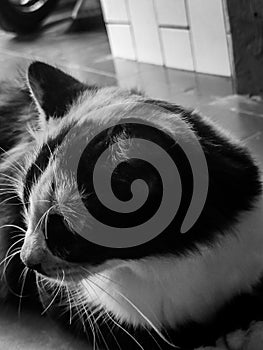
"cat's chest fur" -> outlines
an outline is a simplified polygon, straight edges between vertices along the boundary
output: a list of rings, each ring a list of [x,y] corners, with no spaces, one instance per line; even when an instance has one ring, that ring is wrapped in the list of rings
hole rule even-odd
[[[199,253],[195,252],[183,257],[150,257],[136,261],[121,262],[120,267],[93,276],[90,280],[83,281],[84,287],[83,292],[86,296],[86,300],[100,306],[111,312],[121,321],[128,324],[149,326],[149,322],[157,327],[161,324],[170,327],[178,326],[187,321],[204,322],[208,319],[229,300],[240,293],[250,293],[263,274],[263,236],[262,232],[263,224],[263,201],[261,197],[252,210],[241,215],[237,224],[232,227],[232,233],[221,238],[217,243],[210,247],[200,247]]]

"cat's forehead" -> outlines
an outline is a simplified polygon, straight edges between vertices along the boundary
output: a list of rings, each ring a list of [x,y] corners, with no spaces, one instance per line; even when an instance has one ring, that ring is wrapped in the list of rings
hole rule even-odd
[[[103,88],[92,94],[89,92],[84,92],[80,97],[76,103],[71,106],[65,118],[62,118],[60,126],[62,128],[70,125],[74,128],[79,128],[79,132],[85,132],[91,135],[95,132],[99,132],[107,128],[123,122],[125,123],[128,119],[138,120],[141,124],[146,123],[150,123],[159,128],[173,134],[175,130],[181,133],[182,129],[188,129],[191,127],[184,118],[181,112],[172,112],[165,108],[154,103],[149,102],[144,96],[127,90],[123,90],[115,87]]]
[[[108,106],[119,105],[123,106],[138,102],[143,98],[139,95],[133,94],[128,90],[122,90],[116,87],[105,87],[107,88],[102,88],[93,93],[94,92],[86,91],[81,94],[77,101],[73,104],[69,110],[67,115],[68,119],[75,120],[76,122],[80,121],[84,121],[88,118],[92,118],[92,113],[96,113],[96,120],[99,120],[105,118],[105,114]],[[95,112],[100,111],[97,113]]]
[[[136,94],[117,88],[103,88],[93,93],[88,91],[83,93],[62,118],[50,118],[40,133],[42,136],[37,135],[37,140],[39,152],[46,154],[46,148],[53,150],[60,158],[64,158],[64,153],[70,152],[70,156],[73,150],[84,150],[87,145],[97,139],[95,143],[97,148],[103,144],[111,144],[115,142],[116,137],[122,141],[119,144],[122,150],[125,149],[125,154],[131,143],[126,144],[127,139],[133,138],[135,134],[141,134],[141,130],[146,130],[143,126],[151,126],[150,132],[152,136],[159,138],[153,129],[162,130],[174,140],[179,138],[190,139],[193,137],[188,123],[184,122],[181,113],[171,113],[166,109],[147,101],[142,95]],[[130,132],[125,139],[127,129]]]

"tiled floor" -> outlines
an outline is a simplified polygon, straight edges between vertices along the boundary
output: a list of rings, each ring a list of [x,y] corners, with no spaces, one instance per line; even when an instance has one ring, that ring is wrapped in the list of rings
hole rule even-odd
[[[34,37],[18,38],[0,31],[0,78],[11,78],[15,75],[17,66],[24,67],[33,59],[38,59],[50,62],[67,70],[82,80],[103,85],[118,85],[125,88],[136,87],[143,90],[149,95],[156,98],[166,99],[188,107],[195,108],[207,115],[247,144],[254,153],[256,158],[263,164],[263,103],[244,97],[238,97],[233,94],[232,82],[226,78],[192,74],[156,66],[132,62],[119,59],[113,60],[111,56],[108,42],[104,30],[99,28],[85,32],[76,33],[69,30],[69,22],[65,22],[54,27],[50,27],[40,35]],[[22,312],[21,318],[17,317],[17,311],[9,310],[0,314],[0,349],[20,350],[29,349],[50,350],[55,349],[76,350],[87,349],[87,345],[77,342],[69,336],[58,330],[49,320]]]

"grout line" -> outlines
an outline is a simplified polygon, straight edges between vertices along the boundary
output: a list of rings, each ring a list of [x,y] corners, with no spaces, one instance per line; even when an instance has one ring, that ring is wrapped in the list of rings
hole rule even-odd
[[[193,36],[191,22],[190,5],[188,2],[188,0],[184,0],[185,9],[186,13],[186,15],[189,31],[189,35],[191,51],[192,58],[193,64],[194,72],[197,72],[197,63],[195,53],[195,48]]]
[[[127,13],[129,20],[130,26],[130,30],[132,42],[134,52],[135,56],[135,60],[132,60],[138,62],[138,55],[136,43],[135,38],[134,29],[131,13],[130,7],[129,0],[123,0],[125,1],[125,5],[127,12]]]
[[[66,64],[62,64],[60,63],[59,65],[66,68],[71,69],[76,69],[84,71],[90,73],[94,73],[100,75],[106,76],[112,78],[117,79],[116,75],[111,73],[93,68],[88,67],[84,67],[77,64],[70,64],[72,63]],[[17,53],[14,51],[4,49],[2,52],[3,53],[13,57],[19,58],[23,58],[29,60],[37,60],[44,61],[42,60],[48,61],[48,59],[43,57],[39,57],[34,55],[30,56],[26,54],[21,53]]]
[[[130,25],[132,24],[128,21],[122,20],[107,20],[107,22],[105,22],[106,24],[115,25]]]
[[[232,81],[232,86],[234,91],[238,90],[237,89],[236,87],[235,72],[234,58],[233,49],[232,34],[230,28],[230,21],[229,17],[228,8],[226,0],[222,0],[221,4],[222,4],[223,17],[224,21],[224,29],[227,47],[230,71],[231,76],[230,77]]]
[[[261,135],[263,133],[260,131],[258,131],[254,133],[249,136],[246,137],[240,140],[243,142],[246,142],[257,137]]]
[[[163,39],[162,34],[160,28],[160,26],[158,22],[158,18],[156,4],[155,0],[152,0],[152,4],[153,8],[154,16],[157,29],[158,36],[159,40],[160,48],[161,52],[162,64],[161,66],[167,67],[166,60],[166,55],[165,55]]]
[[[187,30],[191,29],[190,28],[190,27],[188,24],[187,26],[181,25],[175,25],[163,24],[159,24],[159,28],[172,29]]]
[[[255,111],[250,111],[234,107],[232,107],[231,106],[230,111],[238,113],[240,113],[253,116],[262,118],[263,117],[263,113],[253,112]]]

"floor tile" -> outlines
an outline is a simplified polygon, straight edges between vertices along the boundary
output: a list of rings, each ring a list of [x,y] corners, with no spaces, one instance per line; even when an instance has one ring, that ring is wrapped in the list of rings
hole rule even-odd
[[[263,121],[261,127],[255,134],[248,138],[244,140],[245,145],[247,146],[252,153],[253,157],[258,161],[263,172]]]

